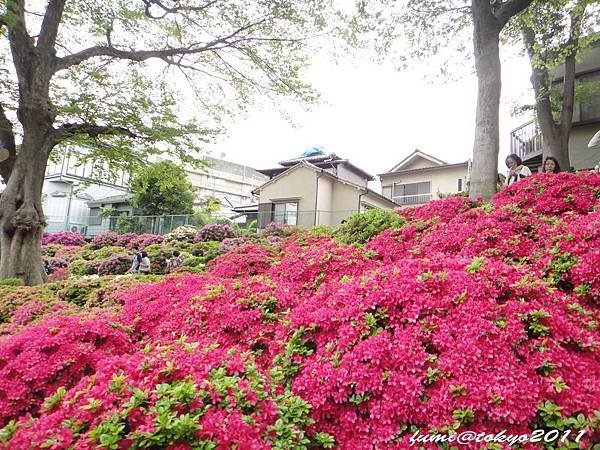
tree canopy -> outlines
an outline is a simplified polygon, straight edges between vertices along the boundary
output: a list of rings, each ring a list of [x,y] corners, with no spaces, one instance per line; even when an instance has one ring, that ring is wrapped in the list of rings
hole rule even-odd
[[[536,0],[513,22],[508,34],[512,42],[523,45],[530,59],[532,70],[532,84],[535,94],[535,104],[536,118],[542,132],[545,156],[554,156],[559,162],[561,167],[568,169],[570,165],[569,152],[569,137],[572,126],[575,103],[584,104],[591,91],[599,91],[599,86],[588,83],[577,85],[576,80],[576,63],[578,58],[591,46],[600,40],[599,28],[600,24],[600,0]]]
[[[379,49],[389,52],[398,36],[404,36],[407,45],[399,50],[403,58],[410,57],[420,58],[437,54],[441,48],[448,47],[462,51],[470,47],[469,53],[473,55],[474,65],[478,80],[478,89],[472,171],[470,175],[470,194],[472,198],[482,197],[488,200],[496,191],[496,182],[498,170],[499,138],[499,110],[501,91],[500,35],[510,20],[529,6],[533,0],[408,0],[400,3],[393,0],[376,0],[365,3],[364,14],[367,28],[372,22]],[[464,65],[463,58],[453,52],[452,58]],[[472,31],[471,38],[467,37],[468,31]]]
[[[0,147],[0,176],[7,185],[0,198],[0,278],[22,278],[29,284],[39,283],[42,278],[39,246],[45,222],[41,201],[41,192],[46,164],[57,148],[71,144],[76,150],[82,143],[94,150],[79,154],[80,159],[104,160],[114,170],[130,170],[158,154],[187,163],[198,161],[202,143],[216,132],[224,115],[242,110],[257,96],[274,100],[287,96],[309,104],[317,98],[315,91],[302,80],[302,73],[321,38],[338,36],[351,37],[352,27],[346,27],[332,0],[310,0],[301,2],[289,0],[115,0],[0,0]]]
[[[131,205],[142,210],[145,215],[169,215],[192,214],[195,198],[194,189],[184,169],[169,161],[162,161],[147,166],[134,175],[130,184],[130,190],[133,195]]]

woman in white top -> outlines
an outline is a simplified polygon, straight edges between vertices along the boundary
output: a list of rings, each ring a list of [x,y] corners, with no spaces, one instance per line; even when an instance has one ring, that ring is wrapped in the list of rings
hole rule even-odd
[[[141,255],[142,257],[138,267],[138,272],[142,274],[149,274],[151,271],[151,263],[149,259],[148,255],[144,250]]]
[[[522,161],[519,156],[515,154],[511,154],[506,158],[505,163],[509,170],[508,176],[506,179],[505,183],[507,186],[517,181],[519,181],[525,177],[531,175],[530,169],[522,164]]]

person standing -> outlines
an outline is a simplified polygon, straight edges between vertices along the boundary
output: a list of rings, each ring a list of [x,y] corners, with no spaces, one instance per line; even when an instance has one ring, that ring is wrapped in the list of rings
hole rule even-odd
[[[171,273],[175,271],[183,265],[183,261],[180,255],[180,251],[174,251],[172,257],[167,260],[167,263],[165,273]]]
[[[552,157],[553,156],[549,156],[545,158],[543,168],[544,173],[551,174],[552,174],[560,172],[560,166],[556,158]]]
[[[135,252],[133,257],[132,264],[132,265],[129,271],[134,273],[138,272],[139,267],[142,257],[141,252]]]
[[[151,263],[149,258],[147,252],[143,251],[141,254],[141,260],[139,264],[138,271],[138,273],[143,274],[150,274],[151,272]]]
[[[506,158],[505,163],[509,171],[508,176],[505,183],[508,186],[516,182],[521,180],[527,176],[531,176],[531,172],[528,167],[523,165],[520,157],[515,154],[511,154]]]

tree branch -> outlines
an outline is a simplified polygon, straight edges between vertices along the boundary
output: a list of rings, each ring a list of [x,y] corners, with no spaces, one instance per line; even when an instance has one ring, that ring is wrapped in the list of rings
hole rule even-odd
[[[163,59],[175,56],[184,55],[191,55],[231,46],[230,40],[236,36],[244,32],[265,22],[269,16],[266,16],[261,19],[243,26],[226,36],[221,37],[200,46],[192,45],[188,47],[169,48],[160,50],[121,50],[111,46],[97,46],[86,49],[74,54],[59,58],[57,62],[56,71],[64,70],[74,65],[77,65],[91,58],[103,56],[140,62],[153,58]]]
[[[55,138],[55,142],[59,143],[71,137],[78,135],[87,135],[91,137],[121,135],[132,138],[139,138],[140,136],[127,128],[119,126],[110,126],[98,125],[90,123],[83,123],[77,124],[71,123],[67,123],[62,125],[54,131]]]
[[[526,8],[532,3],[532,0],[507,0],[500,5],[495,12],[495,16],[496,16],[500,24],[501,28],[514,16],[518,14]]]
[[[2,105],[0,103],[0,175],[5,183],[7,183],[13,169],[16,157],[16,146],[12,122],[7,117]]]
[[[29,57],[35,50],[31,38],[28,33],[26,25],[24,0],[7,0],[7,12],[5,16],[8,19],[6,25],[8,29],[8,35],[12,53],[13,53],[13,62],[19,78],[24,76],[29,61]]]
[[[177,6],[169,7],[165,5],[161,0],[142,0],[145,6],[145,13],[147,17],[154,19],[161,19],[165,17],[169,14],[183,12],[199,12],[203,11],[207,9],[211,6],[220,0],[210,0],[205,4],[201,6]],[[151,10],[152,6],[156,6],[163,10],[164,14],[157,16],[152,15]]]
[[[65,5],[66,0],[50,0],[47,6],[37,42],[37,47],[54,53],[54,48]]]
[[[532,83],[536,99],[535,106],[537,119],[543,134],[556,139],[558,130],[553,116],[550,95],[550,91],[549,74],[546,65],[539,67],[536,66],[535,45],[535,32],[529,27],[522,23],[521,27],[524,43],[529,56],[532,68]]]
[[[566,45],[568,53],[565,59],[564,68],[565,71],[563,85],[563,101],[561,113],[561,120],[560,125],[562,134],[567,137],[572,127],[574,107],[575,97],[575,83],[576,61],[583,17],[583,11],[579,10],[575,7],[571,14],[570,18],[571,22],[569,40]]]

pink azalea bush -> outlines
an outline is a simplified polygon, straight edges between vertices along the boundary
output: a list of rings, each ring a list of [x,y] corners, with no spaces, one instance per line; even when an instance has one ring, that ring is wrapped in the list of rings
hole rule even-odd
[[[150,245],[159,244],[163,242],[163,237],[159,235],[149,234],[141,234],[131,238],[127,246],[125,247],[132,249],[141,251]]]
[[[42,240],[42,245],[57,244],[65,245],[70,246],[80,246],[85,244],[85,240],[81,234],[74,232],[57,232],[53,233],[44,233]]]
[[[404,222],[399,228],[386,229],[363,245],[341,245],[326,235],[298,231],[271,244],[245,243],[207,263],[207,274],[180,274],[113,293],[112,310],[82,308],[79,315],[52,316],[8,336],[0,345],[0,416],[4,427],[0,435],[9,448],[207,448],[274,448],[407,449],[414,433],[466,431],[528,435],[535,429],[583,432],[582,440],[568,448],[589,448],[600,439],[600,285],[597,271],[600,222],[600,174],[535,175],[497,194],[488,205],[456,196],[398,212]],[[22,324],[40,312],[41,305],[33,299],[31,305],[9,310]],[[558,448],[556,443],[525,444],[522,448]],[[463,448],[480,448],[482,443],[472,442]]]
[[[223,241],[224,239],[231,238],[235,237],[235,230],[230,225],[226,224],[207,224],[202,227],[198,233],[194,237],[193,242],[195,243],[199,242],[214,241]]]
[[[120,239],[120,235],[114,231],[107,231],[94,236],[90,244],[92,249],[99,249],[104,247],[113,246],[117,245],[117,241]]]
[[[98,264],[96,268],[96,272],[100,275],[116,275],[125,274],[130,268],[132,264],[133,257],[126,255],[113,255],[107,259],[103,260]]]

